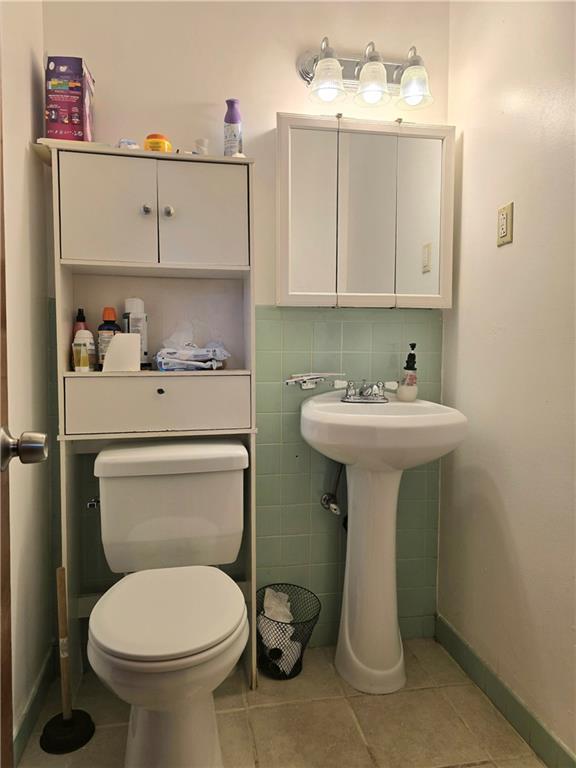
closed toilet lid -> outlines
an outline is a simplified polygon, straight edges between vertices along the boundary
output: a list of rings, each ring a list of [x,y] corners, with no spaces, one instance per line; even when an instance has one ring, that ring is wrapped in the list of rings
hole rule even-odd
[[[220,643],[230,636],[243,620],[246,613],[244,596],[234,581],[222,571],[214,567],[192,566],[142,571],[126,576],[103,595],[92,611],[89,624],[91,637],[100,648],[109,654],[126,659],[155,661],[181,658],[199,653]]]

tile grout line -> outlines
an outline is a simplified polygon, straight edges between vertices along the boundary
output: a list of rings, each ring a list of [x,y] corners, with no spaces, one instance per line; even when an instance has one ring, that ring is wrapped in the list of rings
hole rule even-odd
[[[508,755],[505,757],[499,757],[493,754],[489,747],[484,745],[476,734],[472,727],[468,722],[465,715],[460,713],[454,703],[446,696],[442,693],[443,697],[448,703],[459,718],[478,741],[480,745],[487,753],[491,761],[500,760],[514,760],[527,755],[526,751]],[[520,741],[522,746],[526,746],[531,755],[535,755],[534,751],[521,735],[514,729],[498,709],[494,705],[479,686],[472,681],[472,685],[460,686],[459,687],[473,687],[476,691],[480,693],[482,698],[486,699],[486,703],[496,720],[511,728]],[[447,687],[457,687],[459,686],[444,686]]]
[[[378,762],[370,746],[354,710],[348,698],[347,697],[343,698],[346,703],[347,708],[358,733],[365,747],[371,761],[374,767],[378,768]]]
[[[301,704],[309,702],[338,701],[347,697],[343,693],[339,695],[329,696],[296,698],[277,702],[273,702],[250,704],[247,705],[246,710],[249,711],[259,709],[275,708],[285,706],[296,704]]]
[[[328,656],[328,663],[337,680],[338,685],[342,691],[346,707],[347,707],[357,730],[365,746],[370,759],[374,767],[378,768],[378,762],[373,753],[350,701],[351,696],[348,696],[344,687],[343,682],[345,682],[338,673],[335,666],[333,657],[329,656],[325,651],[325,656]],[[362,695],[359,691],[357,695]]]
[[[254,768],[259,768],[260,762],[256,737],[253,724],[250,715],[250,710],[247,708],[244,710],[249,732],[254,764]]]
[[[463,725],[465,729],[469,732],[478,745],[481,750],[486,753],[488,759],[484,761],[484,765],[487,761],[489,765],[493,759],[489,751],[484,746],[480,739],[466,721],[447,696],[445,696],[442,690],[438,689],[441,696],[455,714],[458,719]],[[482,765],[482,760],[479,764]]]

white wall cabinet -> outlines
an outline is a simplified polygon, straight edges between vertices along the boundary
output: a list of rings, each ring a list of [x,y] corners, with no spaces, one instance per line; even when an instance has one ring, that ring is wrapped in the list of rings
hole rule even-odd
[[[316,118],[278,114],[277,304],[282,305],[393,307],[450,307],[452,298],[452,256],[454,131],[453,127],[359,121],[333,118]]]
[[[211,163],[195,164],[158,160],[159,262],[166,264],[225,265],[248,265],[248,172],[246,166]]]
[[[64,151],[59,153],[60,213],[60,256],[65,261],[85,261],[196,266],[200,267],[249,266],[248,165],[217,162],[179,162],[174,160]]]
[[[60,226],[60,246],[62,259],[70,260],[154,263],[158,261],[157,179],[156,164],[145,159],[74,152],[59,152],[59,194]]]

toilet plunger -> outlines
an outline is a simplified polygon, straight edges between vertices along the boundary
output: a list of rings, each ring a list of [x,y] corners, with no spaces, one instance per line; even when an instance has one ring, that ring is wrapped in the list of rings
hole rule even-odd
[[[95,732],[95,727],[91,717],[86,711],[71,708],[70,677],[68,647],[68,627],[66,581],[66,572],[64,567],[60,567],[56,570],[58,618],[59,650],[62,708],[62,713],[51,718],[44,727],[40,740],[40,746],[46,752],[53,754],[62,754],[74,751],[82,747],[89,742]]]

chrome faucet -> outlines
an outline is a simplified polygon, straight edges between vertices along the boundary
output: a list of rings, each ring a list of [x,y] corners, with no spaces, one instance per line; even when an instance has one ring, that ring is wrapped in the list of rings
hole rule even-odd
[[[346,388],[345,394],[341,399],[342,402],[362,403],[385,403],[389,401],[385,394],[385,390],[394,391],[398,388],[398,382],[388,382],[378,381],[375,383],[370,383],[364,380],[358,385],[353,381],[348,381]]]

